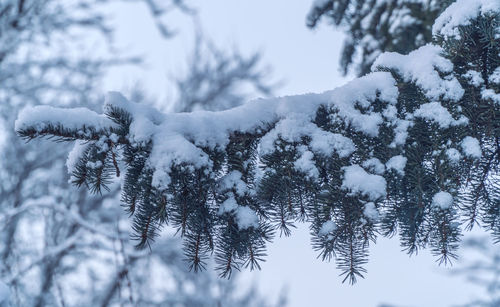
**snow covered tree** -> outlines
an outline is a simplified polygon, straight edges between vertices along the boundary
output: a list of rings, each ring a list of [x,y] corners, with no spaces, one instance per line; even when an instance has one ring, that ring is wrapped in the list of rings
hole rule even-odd
[[[472,301],[460,306],[467,307],[492,307],[500,305],[500,247],[497,245],[492,245],[488,237],[474,237],[466,240],[463,243],[464,250],[475,256],[474,258],[470,257],[460,264],[459,267],[452,270],[452,274],[465,277],[469,282],[485,289],[488,297],[484,298],[476,298]]]
[[[130,241],[128,218],[119,205],[119,185],[115,183],[109,186],[109,192],[96,196],[83,189],[77,190],[69,184],[66,163],[67,146],[56,146],[41,142],[26,144],[18,138],[13,128],[17,113],[24,107],[51,104],[68,107],[84,106],[96,110],[96,101],[100,103],[99,83],[102,75],[110,65],[137,63],[134,59],[123,59],[115,54],[112,58],[82,55],[71,49],[93,31],[102,35],[107,47],[113,29],[106,23],[99,9],[103,1],[16,0],[0,2],[0,224],[0,306],[240,306],[269,306],[270,304],[253,289],[235,291],[237,281],[222,281],[211,271],[200,274],[191,273],[184,263],[180,239],[167,238],[163,233],[160,247],[150,251],[136,251]],[[164,15],[154,1],[147,1],[148,6],[156,8],[153,15],[156,19]],[[170,4],[181,5],[182,1],[175,0]],[[80,30],[86,35],[74,36]],[[167,29],[163,26],[159,26],[160,31]],[[161,1],[162,6],[169,1]]]
[[[202,110],[219,111],[232,108],[245,103],[245,90],[252,88],[254,93],[266,96],[271,95],[274,86],[268,81],[269,69],[260,68],[260,53],[255,53],[247,57],[236,50],[229,53],[217,47],[198,30],[195,39],[195,46],[189,60],[186,76],[176,81],[179,97],[175,105],[175,110],[179,112],[190,112],[196,110]]]
[[[405,54],[433,41],[432,28],[435,20],[440,14],[454,0],[325,0],[315,0],[307,17],[307,25],[312,28],[317,27],[319,21],[323,18],[343,29],[347,36],[345,40],[341,58],[341,67],[346,75],[351,68],[360,76],[370,72],[370,67],[379,55],[384,52],[396,52]]]
[[[86,109],[67,109],[44,106],[23,109],[16,122],[16,131],[25,139],[49,137],[59,141],[77,141],[70,155],[73,161],[70,168],[73,183],[100,194],[114,176],[123,175],[122,200],[127,211],[131,214],[138,248],[148,247],[163,225],[174,226],[183,237],[186,257],[194,270],[203,269],[212,252],[222,277],[242,267],[259,268],[265,253],[265,246],[275,233],[290,235],[295,221],[310,222],[313,244],[324,260],[334,258],[345,279],[352,283],[366,271],[363,266],[368,260],[368,247],[379,235],[388,236],[399,235],[402,246],[409,253],[415,253],[421,248],[429,248],[442,264],[454,259],[463,228],[471,228],[478,224],[491,233],[496,243],[500,240],[500,3],[496,0],[459,0],[447,6],[432,26],[434,44],[427,44],[407,54],[385,53],[379,56],[372,66],[372,72],[332,91],[316,94],[257,100],[232,109],[218,112],[162,113],[153,108],[131,102],[118,93],[109,93],[102,115]]]

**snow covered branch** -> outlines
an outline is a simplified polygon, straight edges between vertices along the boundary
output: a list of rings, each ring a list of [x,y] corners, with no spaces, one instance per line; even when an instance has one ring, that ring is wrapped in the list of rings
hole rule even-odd
[[[22,110],[16,122],[16,130],[23,138],[53,137],[59,140],[77,141],[67,163],[74,182],[99,193],[115,175],[123,173],[122,199],[134,220],[133,227],[139,248],[146,247],[165,223],[174,226],[183,237],[186,256],[195,271],[204,268],[208,256],[215,250],[215,259],[222,276],[229,276],[233,270],[242,267],[259,268],[265,252],[265,246],[277,230],[288,236],[295,220],[310,222],[314,245],[325,259],[338,258],[337,265],[352,284],[365,272],[369,244],[379,233],[389,236],[398,232],[403,246],[411,253],[428,246],[441,262],[447,263],[453,259],[461,236],[460,220],[468,219],[472,225],[479,222],[500,241],[500,82],[500,38],[498,22],[500,9],[492,0],[473,0],[479,3],[474,10],[461,17],[453,4],[445,11],[435,29],[437,45],[427,44],[406,55],[391,53],[382,54],[373,64],[372,72],[336,89],[324,93],[255,100],[231,109],[217,112],[161,113],[150,107],[129,101],[119,93],[109,93],[102,114],[86,110],[39,107]]]

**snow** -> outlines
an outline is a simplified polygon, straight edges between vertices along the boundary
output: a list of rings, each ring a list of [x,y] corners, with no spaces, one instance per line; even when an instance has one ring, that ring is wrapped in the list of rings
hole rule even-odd
[[[79,160],[88,146],[89,145],[85,142],[80,140],[77,140],[74,145],[72,150],[70,152],[67,159],[66,164],[68,172],[70,175],[74,172],[77,164]]]
[[[187,161],[188,163],[196,168],[211,167],[212,164],[207,154],[200,149],[181,135],[177,134],[169,134],[166,130],[155,135],[153,141],[153,148],[148,161],[148,166],[154,169],[152,181],[152,185],[158,189],[162,189],[169,185],[171,181],[170,176],[170,171],[173,166],[182,164]]]
[[[291,114],[286,118],[277,123],[274,129],[270,131],[262,138],[260,146],[260,153],[264,155],[272,153],[275,148],[275,143],[279,137],[284,140],[291,143],[301,141],[303,137],[308,136],[311,138],[310,147],[315,152],[327,156],[331,156],[334,151],[341,157],[348,157],[355,149],[355,145],[350,139],[339,134],[335,134],[321,129],[311,122],[311,121],[305,114]]]
[[[432,28],[433,35],[440,35],[449,38],[460,39],[460,33],[458,27],[469,25],[472,20],[481,15],[494,14],[500,12],[500,1],[496,0],[458,0],[447,7],[447,8],[436,20]]]
[[[438,102],[432,102],[423,104],[413,113],[415,117],[419,117],[437,123],[442,129],[448,128],[451,126],[456,126],[463,125],[468,123],[468,119],[462,115],[459,120],[455,120],[446,108],[445,108]]]
[[[405,174],[404,169],[406,165],[407,161],[407,158],[403,156],[399,155],[397,156],[395,156],[389,159],[386,164],[387,169],[392,169],[402,176]]]
[[[311,95],[302,97],[298,96],[286,97],[291,102],[304,99],[295,106],[290,103],[282,103],[277,105],[275,112],[283,118],[276,124],[275,128],[270,131],[261,139],[261,154],[271,153],[274,149],[274,142],[280,137],[289,142],[298,142],[305,136],[311,137],[311,149],[315,152],[330,156],[334,150],[341,157],[348,157],[355,149],[353,142],[348,138],[322,130],[311,122],[319,105],[322,104],[338,111],[336,118],[331,118],[352,126],[355,130],[372,137],[378,135],[379,127],[383,121],[381,114],[368,111],[363,114],[355,107],[368,109],[377,98],[390,104],[396,104],[398,93],[394,80],[390,73],[373,73],[358,79],[332,91],[326,93],[322,103],[304,108],[315,103]]]
[[[498,105],[500,105],[500,93],[496,93],[493,89],[483,89],[481,92],[481,94],[482,98],[486,100],[487,99],[491,100],[497,104]]]
[[[337,153],[339,157],[344,158],[350,156],[354,152],[356,148],[352,140],[339,134],[327,132],[319,128],[310,134],[311,139],[310,146],[313,151],[322,154],[326,156],[330,156],[333,152]]]
[[[259,220],[256,214],[253,210],[246,206],[239,206],[236,210],[236,220],[238,225],[238,229],[240,230],[244,230],[250,228],[258,228],[259,224]]]
[[[118,135],[117,135],[113,133],[109,136],[109,138],[113,143],[117,144],[119,140],[119,139]]]
[[[308,178],[313,179],[317,179],[319,176],[319,172],[314,163],[313,157],[314,157],[313,153],[311,151],[305,150],[302,154],[299,159],[297,159],[294,163],[294,168],[298,171],[304,173]]]
[[[247,185],[241,180],[242,176],[241,172],[237,171],[231,171],[221,179],[220,183],[220,189],[222,190],[226,190],[233,189],[233,187],[235,191],[238,196],[244,196],[247,191]]]
[[[152,142],[152,149],[146,165],[153,170],[152,186],[162,190],[171,183],[170,174],[172,167],[183,165],[197,169],[206,167],[211,168],[212,162],[201,146],[223,149],[228,143],[230,135],[235,132],[258,132],[262,128],[275,125],[261,140],[260,149],[264,154],[274,150],[276,141],[279,137],[290,142],[300,142],[305,136],[311,140],[307,148],[301,149],[301,155],[295,165],[296,169],[305,173],[312,178],[317,178],[318,172],[312,160],[314,154],[329,156],[335,153],[340,157],[347,157],[355,151],[355,145],[349,138],[323,130],[312,122],[319,107],[324,106],[338,111],[331,121],[339,121],[368,136],[377,136],[379,128],[383,121],[383,114],[372,111],[371,104],[378,99],[389,108],[397,102],[398,91],[391,74],[387,72],[375,72],[336,89],[322,94],[310,94],[268,99],[259,99],[229,110],[218,112],[200,111],[189,113],[173,113],[163,114],[149,107],[131,102],[120,94],[112,92],[107,97],[105,109],[120,108],[129,111],[133,118],[128,137],[131,143]],[[61,109],[43,106],[24,110],[17,121],[17,129],[32,126],[40,127],[50,123],[62,124],[65,128],[76,129],[85,126],[100,129],[115,127],[113,122],[104,116],[85,109]],[[375,183],[383,191],[365,190],[366,184],[356,187],[352,186],[353,190],[376,198],[385,195],[385,182],[382,177],[374,176]],[[221,184],[236,187],[236,194],[244,193],[244,188],[237,180],[238,174],[232,173]],[[74,169],[75,161],[83,149],[81,143],[76,145],[67,161],[70,169]],[[346,171],[346,187],[349,186],[350,171]],[[83,116],[76,116],[80,111]]]
[[[110,127],[116,127],[116,125],[109,119],[106,116],[98,114],[86,108],[59,108],[43,105],[45,106],[28,107],[24,108],[19,114],[17,119],[15,122],[15,130],[18,131],[29,128],[33,128],[39,132],[47,128],[49,124],[56,125],[60,125],[67,129],[76,130],[83,130],[84,127],[92,127],[98,130],[103,130]]]
[[[377,222],[380,218],[380,215],[378,210],[373,202],[369,202],[365,204],[364,207],[363,213],[366,218],[373,222]]]
[[[238,205],[234,197],[234,195],[232,195],[222,203],[219,208],[218,214],[221,215],[225,213],[227,213],[234,212],[238,207]]]
[[[462,156],[458,150],[454,148],[451,148],[446,150],[446,155],[449,161],[453,163],[453,164],[457,164],[460,160]]]
[[[431,100],[438,100],[443,97],[452,101],[457,101],[462,98],[464,91],[457,79],[453,77],[442,78],[439,73],[451,73],[453,69],[453,64],[447,59],[441,56],[443,49],[438,46],[428,44],[406,55],[393,52],[384,53],[377,58],[372,67],[372,70],[380,70],[386,68],[397,71],[401,75],[405,82],[413,82],[423,90],[427,98]]]
[[[482,157],[482,152],[479,141],[475,138],[470,136],[467,136],[462,140],[461,145],[462,149],[466,156],[478,159]]]
[[[393,105],[397,104],[397,98],[399,94],[397,87],[395,85],[395,81],[390,73],[386,72],[375,72],[354,80],[357,82],[351,82],[333,91],[332,95],[334,98],[331,106],[338,110],[338,116],[344,119],[346,123],[351,124],[355,130],[362,132],[369,136],[373,137],[378,135],[379,127],[383,120],[381,114],[369,111],[365,114],[354,108],[354,105],[358,105],[364,108],[368,109],[371,104],[377,97],[381,100]]]
[[[370,158],[362,163],[362,166],[372,172],[378,175],[380,175],[384,174],[385,170],[385,166],[379,159],[375,158]]]
[[[133,120],[129,129],[134,132],[129,135],[129,139],[131,142],[142,143],[147,142],[156,133],[156,125],[158,125],[165,119],[162,113],[156,109],[145,104],[140,104],[131,102],[120,93],[116,92],[109,92],[106,97],[106,102],[102,111],[109,112],[111,107],[117,107],[124,110],[133,115]]]
[[[339,109],[339,116],[352,125],[359,131],[372,136],[378,134],[378,126],[381,121],[380,114],[374,113],[363,114],[354,107],[359,105],[367,109],[377,98],[395,105],[398,93],[394,80],[390,74],[385,72],[377,72],[352,81],[344,86],[321,94],[309,94],[268,99],[259,99],[229,110],[219,112],[199,111],[188,113],[173,113],[165,114],[160,118],[155,118],[160,122],[155,122],[148,112],[143,116],[138,112],[134,112],[134,121],[141,116],[146,121],[151,121],[157,126],[155,131],[146,133],[140,131],[145,124],[131,128],[131,136],[147,134],[170,133],[180,134],[189,139],[196,145],[212,148],[227,145],[230,133],[235,131],[242,132],[254,132],[264,126],[275,123],[283,119],[295,120],[312,119],[320,105]],[[129,102],[124,103],[122,99],[107,100],[107,105],[132,109],[138,108],[137,104]]]
[[[363,168],[358,165],[352,165],[344,168],[344,175],[342,185],[342,189],[351,191],[352,195],[358,193],[362,195],[367,196],[370,200],[374,201],[381,198],[386,196],[386,181],[382,176],[370,174],[366,172]]]
[[[481,76],[481,73],[473,70],[469,70],[464,75],[465,78],[468,79],[470,84],[477,87],[481,86],[484,82],[484,80]]]
[[[106,102],[103,108],[104,113],[108,111],[110,107],[118,107],[130,113],[137,117],[142,117],[146,118],[155,124],[161,123],[164,119],[164,115],[155,108],[143,103],[142,104],[136,103],[130,101],[124,96],[120,92],[110,91],[106,96]]]
[[[89,161],[86,163],[86,167],[92,169],[98,169],[102,167],[103,165],[101,161],[91,162],[93,161]]]
[[[405,145],[408,134],[408,129],[413,123],[409,120],[398,118],[398,112],[396,106],[392,105],[388,105],[385,110],[383,110],[382,114],[384,117],[390,124],[393,128],[395,134],[394,139],[389,146],[390,148],[394,148],[400,145]]]
[[[499,67],[494,70],[494,71],[490,76],[488,79],[491,83],[500,84],[500,67]]]
[[[258,229],[259,224],[259,220],[257,214],[253,210],[246,206],[239,206],[234,196],[231,192],[229,198],[224,201],[220,206],[218,212],[219,215],[222,215],[226,213],[234,214],[239,230],[244,230],[253,227]]]
[[[145,117],[138,116],[135,113],[134,119],[130,125],[130,129],[133,133],[129,134],[129,140],[133,143],[140,143],[144,144],[148,142],[154,135],[156,131],[156,125]]]
[[[318,233],[319,236],[324,236],[329,234],[333,232],[337,229],[337,224],[336,226],[335,222],[330,220],[323,223]]]
[[[400,145],[404,145],[408,136],[408,129],[412,124],[412,122],[408,120],[404,120],[400,119],[395,121],[395,125],[394,132],[395,134],[394,139],[389,146],[389,147],[394,148]]]
[[[161,126],[161,130],[172,131],[178,131],[194,140],[195,144],[209,147],[224,146],[228,143],[229,134],[234,131],[245,132],[253,132],[266,124],[271,124],[281,119],[295,123],[299,122],[305,118],[312,119],[319,105],[323,104],[327,104],[338,97],[334,91],[316,95],[312,94],[266,100],[259,100],[251,102],[230,110],[219,112],[195,112],[188,114],[168,114],[169,116]],[[352,110],[355,98],[344,104],[350,104]],[[296,137],[296,134],[291,134],[291,137]],[[371,95],[375,96],[376,92]]]
[[[433,196],[432,202],[432,206],[439,209],[444,210],[449,209],[453,204],[453,198],[451,194],[447,192],[441,191],[440,191]]]

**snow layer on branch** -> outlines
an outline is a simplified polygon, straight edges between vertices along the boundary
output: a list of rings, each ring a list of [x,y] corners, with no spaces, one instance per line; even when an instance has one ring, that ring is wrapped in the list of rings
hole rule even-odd
[[[408,129],[413,123],[412,121],[404,119],[400,119],[394,116],[395,117],[391,120],[390,118],[390,122],[394,125],[394,131],[395,135],[393,140],[389,146],[389,147],[394,148],[400,145],[404,145],[408,136]]]
[[[475,138],[470,136],[466,136],[461,143],[461,145],[462,149],[466,156],[477,159],[481,158],[482,154],[482,152],[479,141]]]
[[[227,213],[233,214],[235,218],[239,230],[243,230],[247,229],[251,227],[258,228],[259,224],[259,220],[257,214],[253,210],[246,206],[239,206],[236,200],[233,195],[229,195],[231,196],[227,199],[220,205],[218,213],[220,215]]]
[[[218,213],[220,215],[221,215],[225,213],[230,213],[235,211],[238,207],[238,205],[234,197],[234,195],[230,195],[230,197],[223,202],[222,203],[219,208]]]
[[[35,107],[26,107],[20,112],[16,121],[15,122],[15,130],[18,131],[24,130],[28,128],[33,128],[37,131],[41,131],[51,125],[55,126],[59,125],[71,130],[81,130],[85,127],[89,128],[90,127],[100,130],[108,129],[116,126],[113,122],[105,116],[94,112],[86,108],[59,108],[48,106],[37,106]]]
[[[169,142],[172,135],[183,137],[194,145],[211,148],[222,147],[228,144],[230,135],[236,132],[247,133],[253,133],[285,119],[298,119],[299,115],[310,120],[314,118],[318,109],[321,105],[339,110],[339,115],[345,122],[350,124],[358,131],[371,136],[377,135],[382,119],[381,114],[367,110],[376,99],[392,104],[396,104],[398,92],[395,82],[390,73],[384,72],[376,72],[355,80],[337,89],[320,94],[309,94],[251,101],[239,107],[219,112],[203,111],[198,111],[190,113],[176,113],[162,114],[156,110],[145,105],[130,102],[120,94],[113,92],[108,95],[105,107],[106,111],[114,107],[126,110],[133,116],[129,137],[130,141],[140,142],[152,139],[158,144],[165,142]],[[114,123],[104,116],[83,108],[69,109],[55,108],[47,106],[38,106],[31,108],[26,108],[20,113],[16,122],[16,130],[21,130],[27,127],[39,127],[49,124],[60,124],[69,129],[78,129],[84,126],[98,129],[114,127]],[[331,153],[324,144],[316,143],[317,149],[325,154]],[[346,155],[353,149],[348,145],[339,154]],[[362,113],[359,107],[367,109]],[[339,135],[331,138],[339,139]]]
[[[460,160],[462,157],[462,156],[458,150],[454,148],[451,148],[446,150],[446,155],[449,161],[453,163],[453,164],[457,164]]]
[[[379,220],[380,216],[379,212],[374,203],[373,202],[369,202],[365,204],[363,212],[364,216],[366,217],[373,222],[377,222]]]
[[[377,136],[383,118],[382,114],[373,111],[372,104],[377,100],[390,106],[397,104],[398,90],[394,79],[389,72],[376,72],[354,80],[339,88],[320,94],[311,94],[256,100],[235,108],[219,112],[199,111],[188,113],[173,113],[163,114],[157,110],[146,105],[130,102],[119,93],[111,92],[107,97],[104,109],[108,114],[118,108],[130,113],[132,121],[129,129],[128,140],[133,144],[146,144],[151,142],[152,147],[147,166],[153,170],[153,186],[159,189],[165,188],[170,182],[169,174],[173,166],[189,165],[195,168],[208,167],[212,165],[208,155],[201,149],[205,147],[211,149],[224,149],[229,142],[230,136],[236,133],[260,133],[270,127],[275,126],[262,140],[261,149],[265,152],[273,149],[274,141],[278,136],[291,141],[299,141],[303,137],[310,138],[309,150],[315,154],[330,155],[335,153],[342,157],[348,157],[355,149],[353,142],[344,136],[324,131],[312,123],[320,106],[337,110],[336,117],[329,120],[343,122],[359,132],[371,137]],[[81,130],[85,127],[98,130],[116,128],[115,123],[106,117],[86,109],[64,109],[45,106],[23,109],[16,122],[16,130],[21,130],[31,127],[41,129],[49,125],[60,126],[64,128]]]
[[[186,163],[190,166],[198,169],[204,167],[210,167],[212,164],[207,154],[180,134],[168,133],[168,131],[164,131],[153,136],[153,149],[148,161],[148,166],[154,169],[152,181],[152,185],[159,189],[163,189],[169,185],[171,181],[170,176],[170,172],[172,167],[181,165]]]
[[[109,111],[109,107],[117,106],[135,116],[133,117],[140,117],[145,118],[155,124],[159,124],[165,119],[163,114],[157,110],[157,109],[146,104],[141,104],[135,103],[130,101],[119,92],[112,91],[107,94],[106,98],[106,102],[103,107],[103,111]]]
[[[375,158],[370,158],[362,163],[362,166],[372,172],[376,174],[380,175],[384,174],[385,170],[385,166],[379,159]]]
[[[259,224],[259,220],[256,214],[253,210],[246,206],[239,206],[236,210],[236,220],[238,227],[239,230],[244,230],[252,227],[254,228],[258,228]]]
[[[386,197],[386,181],[382,176],[370,174],[358,165],[351,165],[343,168],[344,172],[344,176],[342,184],[342,188],[350,191],[354,194],[358,193],[362,195],[367,196],[370,200],[374,201],[382,197]]]
[[[457,79],[451,76],[442,78],[439,73],[450,73],[453,69],[453,63],[440,55],[443,51],[441,47],[430,44],[428,44],[406,55],[392,52],[385,53],[379,56],[372,67],[373,71],[383,68],[394,70],[399,73],[406,82],[413,82],[423,90],[426,97],[432,100],[438,100],[442,97],[456,102],[462,98],[464,91]]]
[[[442,210],[445,210],[449,208],[453,205],[453,198],[451,194],[447,192],[441,191],[440,191],[433,196],[432,202],[432,206],[438,208]]]
[[[489,80],[491,83],[500,84],[500,67],[497,67],[494,72],[490,75]]]
[[[170,182],[169,172],[173,166],[185,163],[197,167],[211,167],[211,160],[199,147],[216,148],[223,148],[228,144],[230,136],[235,132],[246,133],[256,133],[274,124],[274,128],[261,139],[261,150],[263,154],[271,152],[274,148],[274,142],[279,136],[290,142],[301,141],[302,137],[309,137],[311,141],[309,147],[312,152],[328,156],[335,152],[341,157],[348,157],[356,148],[351,140],[339,134],[334,134],[321,129],[311,122],[314,118],[320,105],[338,110],[338,119],[350,125],[356,130],[370,136],[376,136],[383,119],[381,114],[370,111],[371,104],[378,99],[388,104],[396,104],[398,92],[391,74],[386,72],[377,72],[355,80],[340,88],[320,94],[310,94],[268,99],[259,99],[232,109],[218,112],[200,111],[189,113],[172,113],[159,116],[149,109],[142,110],[142,105],[131,103],[119,94],[113,93],[108,96],[106,108],[121,108],[131,112],[133,119],[128,137],[131,143],[152,140],[152,151],[148,164],[153,170],[153,185],[160,189],[166,187]]]
[[[74,145],[73,149],[70,152],[67,159],[66,164],[68,172],[71,175],[75,170],[77,164],[79,160],[80,159],[87,148],[89,144],[85,142],[80,140],[77,140]]]
[[[469,83],[470,84],[476,87],[477,87],[481,86],[484,82],[484,80],[481,76],[481,73],[477,71],[471,70],[467,71],[463,76],[467,79],[468,79]]]
[[[318,233],[319,236],[323,236],[331,233],[337,229],[337,224],[336,226],[335,222],[330,220],[323,223]]]
[[[319,176],[319,172],[315,164],[313,159],[314,155],[311,151],[305,150],[304,149],[299,159],[297,159],[294,163],[294,168],[298,171],[304,173],[308,178],[313,179],[317,179]]]
[[[262,138],[260,150],[261,154],[269,154],[273,152],[275,147],[275,142],[280,137],[284,140],[292,143],[301,141],[303,137],[309,136],[311,138],[310,147],[315,152],[328,156],[335,152],[341,157],[348,157],[355,149],[355,145],[350,139],[339,134],[335,134],[321,129],[311,122],[310,118],[303,114],[292,114],[279,122],[274,129],[269,132]]]
[[[495,103],[499,105],[500,105],[500,93],[496,93],[493,89],[484,89],[481,91],[481,95],[483,99],[489,99],[493,101]]]
[[[220,189],[222,190],[226,190],[233,189],[233,187],[235,191],[238,196],[244,196],[248,189],[247,190],[247,185],[241,180],[242,176],[241,172],[237,171],[231,171],[231,172],[224,176],[220,181]]]
[[[453,3],[437,18],[433,26],[433,35],[440,35],[446,37],[458,39],[460,38],[459,26],[468,26],[472,20],[481,15],[500,13],[500,1],[496,0],[458,0]]]
[[[398,173],[403,176],[405,174],[404,169],[406,167],[407,159],[406,157],[399,155],[391,158],[390,158],[386,164],[387,169],[392,169],[396,171]]]
[[[338,115],[351,125],[358,131],[373,137],[378,135],[379,127],[383,120],[381,113],[369,112],[363,114],[353,106],[357,105],[368,110],[372,102],[377,98],[392,105],[396,104],[399,93],[394,80],[391,74],[386,72],[385,73],[375,72],[355,80],[333,91],[333,102],[330,107],[338,109]]]
[[[434,122],[438,124],[442,128],[448,128],[451,126],[456,126],[463,125],[468,123],[468,119],[463,116],[459,119],[455,120],[446,108],[445,108],[438,102],[429,102],[431,103],[422,104],[413,114],[417,117],[423,118]]]
[[[104,112],[109,112],[112,107],[117,107],[133,115],[133,120],[130,126],[130,130],[134,132],[129,135],[129,140],[133,143],[146,143],[150,140],[157,130],[157,125],[161,124],[164,119],[164,115],[156,109],[145,104],[140,104],[131,102],[120,93],[116,92],[109,92],[106,98],[106,102],[103,108]]]

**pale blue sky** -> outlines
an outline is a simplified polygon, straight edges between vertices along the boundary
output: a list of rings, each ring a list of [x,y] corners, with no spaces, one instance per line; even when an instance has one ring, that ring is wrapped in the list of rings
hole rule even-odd
[[[352,286],[342,284],[334,263],[324,263],[316,258],[317,254],[310,247],[307,227],[302,226],[289,238],[279,238],[269,247],[267,260],[261,272],[243,273],[244,282],[256,281],[260,291],[275,298],[283,286],[288,285],[289,302],[291,307],[308,306],[375,306],[382,302],[402,306],[448,306],[465,302],[482,294],[482,290],[468,284],[461,279],[451,278],[446,273],[448,269],[439,268],[427,251],[411,258],[401,252],[397,239],[381,239],[371,252],[367,278]],[[305,19],[312,0],[209,0],[194,0],[193,5],[197,7],[204,33],[209,35],[219,47],[229,47],[238,46],[244,53],[258,50],[263,52],[264,63],[272,66],[275,78],[287,81],[277,92],[278,96],[329,90],[348,81],[338,73],[338,59],[342,42],[342,34],[325,24],[313,32],[305,27]],[[170,15],[170,24],[179,30],[179,34],[172,40],[162,40],[148,16],[147,10],[143,5],[123,4],[114,7],[115,21],[119,29],[116,34],[117,44],[133,53],[140,53],[146,57],[144,68],[124,68],[111,72],[102,86],[104,90],[123,90],[139,81],[147,91],[154,94],[158,101],[167,101],[175,96],[168,84],[168,78],[183,72],[186,57],[193,43],[193,27],[188,18],[179,14]]]

